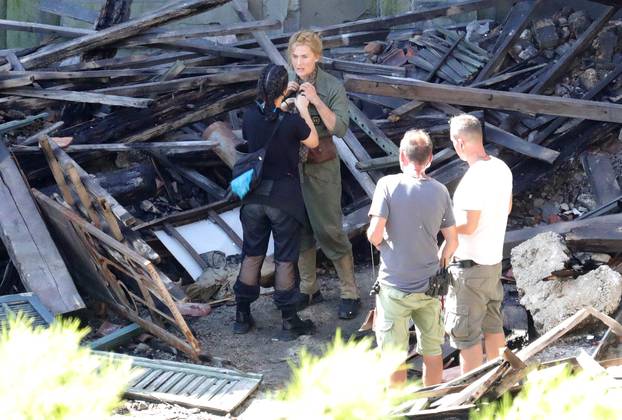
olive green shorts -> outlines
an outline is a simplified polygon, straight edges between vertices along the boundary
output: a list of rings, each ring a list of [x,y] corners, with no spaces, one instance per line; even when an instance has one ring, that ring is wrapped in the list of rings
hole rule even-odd
[[[379,293],[376,297],[376,315],[374,326],[378,347],[382,349],[389,347],[407,352],[409,340],[409,325],[411,318],[415,325],[417,341],[417,352],[422,355],[429,356],[441,355],[441,345],[444,340],[444,334],[442,320],[440,299],[427,296],[423,293],[406,293],[394,288],[382,285]]]
[[[503,298],[503,287],[500,280],[501,272],[501,263],[493,265],[478,265],[468,268],[462,268],[455,266],[450,266],[449,271],[452,276],[452,280],[446,300],[445,317],[445,330],[449,336],[451,345],[459,350],[471,347],[481,341],[482,333],[503,333],[503,321],[501,311],[501,305]]]

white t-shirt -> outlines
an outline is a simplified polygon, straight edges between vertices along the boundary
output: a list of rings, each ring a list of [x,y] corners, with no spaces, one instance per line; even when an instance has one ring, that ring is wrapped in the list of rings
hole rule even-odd
[[[489,160],[481,160],[470,166],[454,193],[454,214],[457,227],[467,222],[466,210],[480,210],[481,214],[477,228],[471,235],[458,234],[459,244],[454,256],[460,259],[472,260],[479,264],[488,265],[493,265],[498,263],[502,260],[503,246],[512,191],[512,173],[508,166],[501,160],[491,156]]]

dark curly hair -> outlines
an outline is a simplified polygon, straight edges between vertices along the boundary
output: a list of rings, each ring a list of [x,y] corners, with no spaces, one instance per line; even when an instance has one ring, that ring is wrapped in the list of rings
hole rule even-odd
[[[259,78],[257,88],[257,102],[264,115],[267,120],[275,120],[278,114],[274,104],[274,100],[283,94],[287,86],[288,80],[288,73],[285,67],[281,65],[269,64],[263,70]]]

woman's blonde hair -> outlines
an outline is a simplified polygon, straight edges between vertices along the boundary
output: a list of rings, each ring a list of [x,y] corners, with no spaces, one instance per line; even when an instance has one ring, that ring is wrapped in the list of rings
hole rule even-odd
[[[315,32],[308,30],[302,30],[295,33],[290,37],[288,47],[288,56],[291,60],[291,55],[294,48],[296,44],[307,45],[312,51],[312,52],[318,56],[322,56],[323,46],[322,41],[319,35]]]

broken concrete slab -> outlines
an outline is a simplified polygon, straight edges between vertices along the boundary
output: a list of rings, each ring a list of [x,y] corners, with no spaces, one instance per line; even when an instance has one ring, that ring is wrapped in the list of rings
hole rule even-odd
[[[589,305],[604,313],[611,314],[618,306],[622,297],[622,275],[605,265],[600,267],[574,279],[542,281],[553,272],[564,268],[570,259],[570,253],[562,237],[554,232],[545,232],[514,248],[511,253],[512,266],[517,286],[523,293],[520,302],[531,312],[536,329],[540,334],[548,331],[564,319]]]

